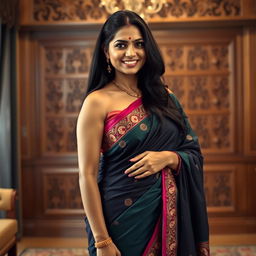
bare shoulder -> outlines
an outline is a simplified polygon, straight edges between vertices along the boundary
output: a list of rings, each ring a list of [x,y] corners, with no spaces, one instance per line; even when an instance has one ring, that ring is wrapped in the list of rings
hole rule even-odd
[[[107,111],[107,109],[109,98],[103,90],[98,90],[91,93],[86,97],[84,101],[79,115],[79,119],[85,119],[83,118],[89,119],[93,118],[100,119],[104,119]]]

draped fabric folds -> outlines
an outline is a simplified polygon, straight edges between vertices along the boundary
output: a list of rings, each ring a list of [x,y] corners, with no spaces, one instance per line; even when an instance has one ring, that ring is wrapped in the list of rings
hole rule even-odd
[[[203,159],[198,142],[198,138],[191,128],[187,118],[174,94],[169,94],[183,116],[186,127],[186,135],[184,135],[173,121],[165,117],[161,124],[157,117],[147,113],[143,107],[141,98],[137,99],[125,109],[111,114],[106,118],[102,146],[103,153],[99,175],[99,185],[106,224],[110,235],[121,252],[121,256],[186,256],[204,256],[209,255],[208,230],[208,224],[203,183]],[[181,162],[178,172],[167,168],[158,173],[143,179],[137,180],[124,174],[124,171],[132,165],[130,159],[146,151],[173,151],[179,155]],[[89,252],[91,256],[96,254],[93,236],[89,225],[86,219],[89,244]]]

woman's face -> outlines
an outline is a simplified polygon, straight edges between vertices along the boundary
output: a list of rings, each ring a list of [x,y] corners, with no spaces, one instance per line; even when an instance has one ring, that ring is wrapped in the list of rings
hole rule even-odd
[[[146,56],[145,57],[144,42],[142,36],[139,30],[136,26],[132,25],[127,25],[118,30],[114,37],[112,41],[110,41],[108,49],[105,51],[107,59],[108,57],[112,65],[116,71],[125,74],[135,74],[141,69],[145,62]]]

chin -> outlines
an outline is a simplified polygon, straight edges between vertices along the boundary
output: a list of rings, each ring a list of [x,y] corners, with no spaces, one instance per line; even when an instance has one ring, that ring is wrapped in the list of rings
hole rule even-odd
[[[118,71],[121,73],[129,75],[134,75],[138,73],[142,67],[138,68],[130,69],[119,69]]]
[[[137,71],[131,71],[121,72],[124,74],[130,75],[134,75],[138,73],[139,70],[135,70]]]

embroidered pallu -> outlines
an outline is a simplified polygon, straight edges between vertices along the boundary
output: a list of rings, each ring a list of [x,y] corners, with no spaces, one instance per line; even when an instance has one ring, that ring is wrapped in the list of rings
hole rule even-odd
[[[203,184],[203,159],[198,142],[198,138],[191,128],[187,118],[175,96],[170,94],[177,107],[182,114],[186,127],[186,135],[184,135],[173,121],[168,118],[164,118],[161,123],[156,116],[147,113],[143,107],[141,98],[136,100],[122,111],[115,111],[106,118],[102,146],[102,155],[98,182],[101,195],[103,211],[109,234],[120,251],[122,256],[188,256],[204,256],[209,255],[208,233],[208,225]],[[146,151],[167,151],[175,151],[179,155],[181,162],[178,172],[167,168],[158,173],[142,179],[134,179],[123,172],[133,164],[130,159]],[[86,220],[89,243],[89,252],[91,256],[96,254],[93,236],[88,222]]]

